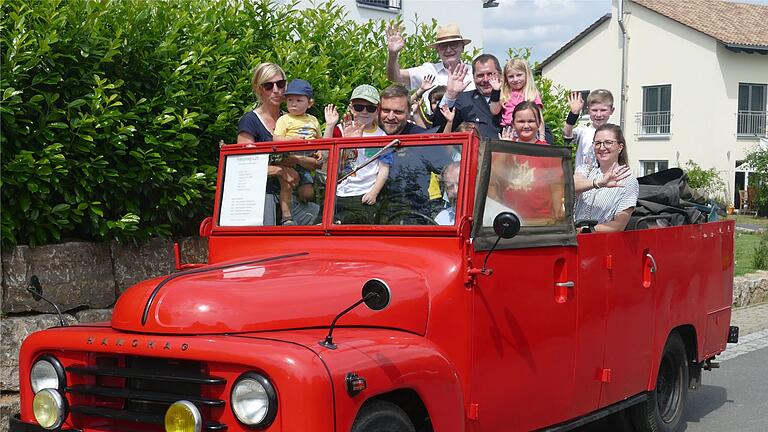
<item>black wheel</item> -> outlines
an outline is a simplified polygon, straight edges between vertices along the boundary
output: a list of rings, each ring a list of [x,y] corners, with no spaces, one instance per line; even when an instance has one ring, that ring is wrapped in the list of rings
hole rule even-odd
[[[365,404],[358,414],[352,427],[352,432],[415,432],[415,428],[406,413],[399,407],[391,402],[383,401],[373,401]]]
[[[657,378],[655,390],[650,393],[648,400],[632,408],[632,416],[636,429],[641,432],[676,432],[681,431],[685,423],[684,417],[689,379],[688,361],[684,342],[678,333],[672,333],[667,340],[662,356]]]

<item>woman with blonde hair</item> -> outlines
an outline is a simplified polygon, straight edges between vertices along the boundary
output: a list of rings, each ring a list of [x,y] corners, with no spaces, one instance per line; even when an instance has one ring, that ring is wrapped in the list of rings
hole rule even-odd
[[[257,65],[254,70],[251,82],[253,92],[256,98],[256,106],[241,117],[238,126],[237,143],[269,142],[273,140],[273,134],[277,120],[281,114],[281,106],[286,88],[286,75],[281,67],[273,63],[265,62]],[[290,212],[282,211],[278,215],[279,205],[279,194],[282,187],[293,189],[307,179],[301,179],[294,166],[288,164],[270,164],[268,168],[268,177],[265,196],[264,225],[274,225],[278,223],[306,225],[314,223],[320,208],[316,203],[294,201]]]
[[[275,124],[281,113],[280,109],[284,96],[286,85],[286,75],[281,67],[273,63],[265,62],[256,66],[252,78],[252,89],[257,101],[255,109],[248,111],[241,117],[238,127],[237,143],[272,141],[272,134]]]

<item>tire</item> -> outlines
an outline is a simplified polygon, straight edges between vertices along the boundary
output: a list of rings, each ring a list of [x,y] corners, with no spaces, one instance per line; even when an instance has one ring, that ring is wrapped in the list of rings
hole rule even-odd
[[[685,424],[685,411],[689,381],[688,360],[684,342],[678,333],[673,332],[669,337],[665,346],[659,367],[655,389],[649,393],[648,400],[631,408],[631,413],[633,422],[638,432],[678,432],[682,430]]]
[[[373,401],[365,404],[358,414],[352,427],[352,432],[415,432],[415,429],[407,414],[399,407],[391,402],[383,401]]]

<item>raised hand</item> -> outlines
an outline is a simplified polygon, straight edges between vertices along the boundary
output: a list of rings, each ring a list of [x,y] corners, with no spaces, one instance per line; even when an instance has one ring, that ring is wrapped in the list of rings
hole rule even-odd
[[[387,47],[389,52],[393,54],[399,53],[404,47],[405,41],[402,32],[403,29],[391,23],[386,29],[387,43]]]
[[[571,92],[568,98],[568,102],[570,106],[572,113],[576,114],[580,114],[583,108],[584,103],[581,92]]]
[[[459,93],[463,92],[468,86],[470,82],[463,82],[468,72],[467,68],[464,64],[460,63],[451,72],[449,76],[446,88],[446,96],[450,99],[456,99]]]
[[[498,74],[494,74],[489,78],[489,82],[493,89],[494,90],[500,90],[502,86],[502,83]]]
[[[455,116],[455,112],[453,107],[448,107],[444,105],[440,106],[440,110],[447,122],[453,122]]]
[[[503,140],[511,141],[515,141],[516,139],[514,135],[514,129],[510,126],[505,126],[504,128],[503,126],[501,133],[499,134],[499,138]]]
[[[422,94],[434,87],[433,83],[435,78],[433,75],[429,74],[425,76],[423,81],[420,87],[420,93]]]
[[[331,104],[325,105],[324,112],[325,120],[326,124],[331,124],[335,126],[339,121],[339,114],[335,105]]]
[[[607,173],[603,174],[603,179],[596,183],[601,187],[622,187],[624,186],[621,180],[625,179],[630,176],[631,172],[628,166],[624,165],[620,165],[616,161],[610,168]]]
[[[344,120],[342,123],[342,135],[345,137],[361,137],[364,129],[365,125],[359,124],[355,121],[354,121],[349,113],[344,115]]]

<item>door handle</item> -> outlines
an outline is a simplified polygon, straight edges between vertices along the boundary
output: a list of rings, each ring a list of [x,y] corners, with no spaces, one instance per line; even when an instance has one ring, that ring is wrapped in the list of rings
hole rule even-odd
[[[657,265],[656,262],[654,258],[650,253],[646,253],[646,255],[649,259],[651,263],[651,267],[650,272],[652,273],[656,273],[657,269]]]
[[[568,299],[569,289],[574,287],[575,285],[573,281],[568,281],[564,282],[555,282],[555,302],[559,304],[565,303]]]

